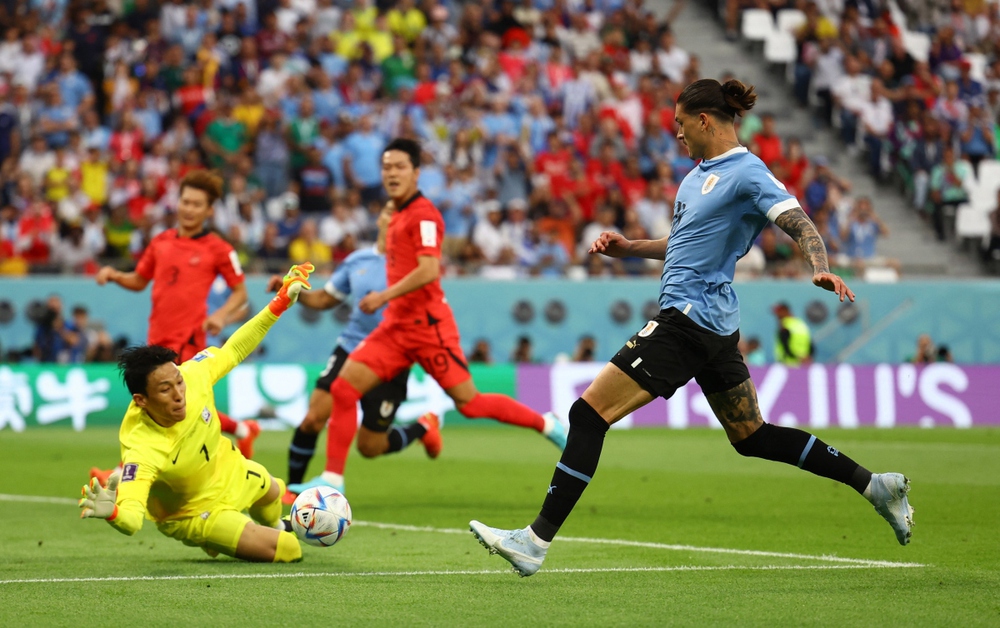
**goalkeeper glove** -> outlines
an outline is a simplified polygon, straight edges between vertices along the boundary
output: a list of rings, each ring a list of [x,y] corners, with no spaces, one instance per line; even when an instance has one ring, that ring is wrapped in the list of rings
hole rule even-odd
[[[302,264],[293,265],[283,279],[282,287],[271,301],[268,307],[275,316],[279,316],[291,306],[297,299],[302,288],[311,289],[308,279],[310,274],[316,270],[312,263],[306,262]]]
[[[120,478],[120,473],[116,472],[108,478],[107,487],[102,487],[97,478],[93,478],[89,484],[83,486],[82,491],[83,497],[78,503],[81,509],[81,518],[91,518],[114,519],[117,514],[117,507],[116,503],[117,489]]]

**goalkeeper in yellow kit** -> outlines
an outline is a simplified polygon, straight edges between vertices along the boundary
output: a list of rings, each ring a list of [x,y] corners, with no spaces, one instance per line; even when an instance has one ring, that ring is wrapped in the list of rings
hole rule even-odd
[[[285,529],[280,519],[284,484],[258,463],[243,457],[230,440],[222,437],[212,387],[255,349],[272,325],[297,298],[300,289],[309,289],[308,276],[315,269],[309,263],[292,267],[277,295],[260,313],[239,328],[222,348],[209,347],[178,367],[173,362],[176,355],[172,350],[154,345],[127,349],[118,361],[123,379],[133,398],[120,427],[122,471],[110,477],[105,489],[95,480],[83,487],[82,517],[102,518],[119,531],[131,535],[141,528],[144,518],[152,519],[162,533],[215,556],[221,553],[248,561],[289,562],[301,560],[301,549],[295,535]]]

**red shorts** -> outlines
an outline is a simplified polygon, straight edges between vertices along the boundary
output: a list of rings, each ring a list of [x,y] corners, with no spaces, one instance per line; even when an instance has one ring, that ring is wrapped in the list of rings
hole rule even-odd
[[[206,348],[206,332],[200,329],[195,332],[186,340],[176,338],[164,339],[156,339],[150,338],[147,344],[162,346],[170,349],[177,353],[178,357],[175,363],[179,364],[191,359],[199,352]]]
[[[384,382],[392,380],[398,373],[417,362],[445,390],[463,383],[471,378],[466,359],[460,345],[460,337],[454,319],[448,318],[431,325],[424,323],[418,324],[382,323],[350,353],[349,359],[365,364]]]

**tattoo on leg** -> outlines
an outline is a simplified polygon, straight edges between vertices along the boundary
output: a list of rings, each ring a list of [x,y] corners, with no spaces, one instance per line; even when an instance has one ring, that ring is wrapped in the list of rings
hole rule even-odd
[[[706,399],[720,422],[724,425],[763,422],[758,405],[755,388],[751,380],[747,379],[742,383],[726,391],[706,395]]]

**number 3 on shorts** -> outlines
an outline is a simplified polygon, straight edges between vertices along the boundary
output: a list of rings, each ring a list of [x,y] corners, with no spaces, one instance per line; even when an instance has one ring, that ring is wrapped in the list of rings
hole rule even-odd
[[[643,329],[639,331],[637,335],[640,337],[647,337],[651,335],[658,325],[658,322],[654,321],[649,321],[644,327]]]

